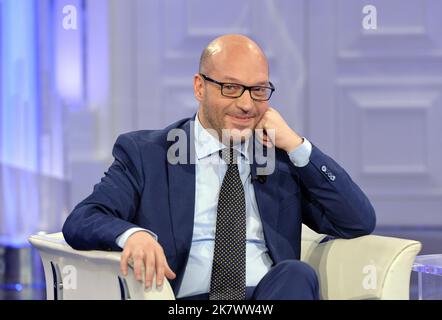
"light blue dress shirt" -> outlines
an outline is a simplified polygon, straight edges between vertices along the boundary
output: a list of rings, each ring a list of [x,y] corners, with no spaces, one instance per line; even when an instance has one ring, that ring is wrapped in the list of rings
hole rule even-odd
[[[195,183],[195,212],[192,242],[187,265],[184,273],[182,283],[177,298],[195,295],[209,292],[214,249],[215,232],[218,198],[222,181],[227,170],[227,166],[219,156],[218,151],[226,147],[221,142],[207,131],[201,124],[197,115],[194,128],[195,138]],[[233,147],[242,154],[238,166],[245,193],[246,207],[246,286],[256,286],[261,279],[271,268],[272,262],[267,249],[250,173],[250,160],[246,151],[248,147],[248,141]],[[308,164],[312,147],[310,142],[305,137],[303,143],[293,151],[289,153],[289,157],[295,166],[301,167]],[[122,249],[129,236],[138,231],[147,231],[158,240],[157,236],[149,230],[138,228],[130,228],[115,240]]]

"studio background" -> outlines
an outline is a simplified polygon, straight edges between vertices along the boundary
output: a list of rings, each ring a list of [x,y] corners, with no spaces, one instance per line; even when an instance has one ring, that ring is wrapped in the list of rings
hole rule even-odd
[[[378,221],[375,233],[400,236],[422,241],[424,245],[423,253],[441,252],[437,244],[442,238],[442,20],[442,2],[437,0],[273,0],[226,0],[222,1],[190,0],[0,0],[0,245],[4,247],[28,247],[27,237],[39,231],[57,232],[74,205],[88,195],[112,161],[111,151],[117,135],[133,130],[161,128],[179,119],[193,115],[199,106],[193,96],[192,77],[197,71],[201,51],[213,38],[226,33],[240,33],[250,36],[262,46],[270,61],[270,78],[277,88],[270,102],[293,128],[339,162],[368,195],[376,210]],[[365,30],[362,24],[365,15],[362,10],[368,4],[376,7],[378,28]],[[74,12],[76,17],[67,24],[73,28],[66,28],[66,17]]]

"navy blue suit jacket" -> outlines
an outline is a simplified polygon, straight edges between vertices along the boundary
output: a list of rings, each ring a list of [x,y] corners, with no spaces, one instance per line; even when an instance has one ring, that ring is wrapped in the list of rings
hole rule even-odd
[[[164,250],[168,263],[177,276],[171,283],[174,293],[178,292],[189,254],[192,239],[194,220],[195,164],[170,164],[167,160],[167,151],[173,142],[166,139],[170,129],[181,128],[187,133],[187,138],[192,128],[190,118],[181,120],[162,130],[147,130],[128,133],[118,137],[113,150],[114,161],[99,183],[95,185],[93,193],[75,207],[63,226],[63,233],[66,240],[73,248],[83,250],[121,250],[116,243],[116,238],[129,228],[138,227],[149,229],[158,235],[158,240]],[[254,181],[254,188],[266,242],[272,260],[277,263],[285,259],[300,259],[301,223],[305,223],[315,231],[342,238],[351,238],[368,234],[374,230],[376,218],[374,210],[366,196],[345,171],[332,159],[313,146],[309,164],[304,167],[294,167],[285,151],[276,148],[276,163],[274,172],[267,176],[265,183]],[[252,177],[256,175],[257,164],[251,164]]]

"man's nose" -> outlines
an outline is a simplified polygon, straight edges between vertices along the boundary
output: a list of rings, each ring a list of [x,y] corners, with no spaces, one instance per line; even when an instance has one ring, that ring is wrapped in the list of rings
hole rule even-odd
[[[241,109],[246,112],[252,110],[253,108],[253,104],[254,102],[250,95],[250,91],[246,90],[245,90],[242,95],[238,98],[237,97],[237,101],[236,105]]]

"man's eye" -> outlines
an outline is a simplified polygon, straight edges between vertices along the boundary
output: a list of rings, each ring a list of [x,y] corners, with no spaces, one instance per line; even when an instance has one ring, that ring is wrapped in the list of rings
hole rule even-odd
[[[265,95],[267,92],[267,88],[263,87],[255,87],[251,89],[253,90],[252,91],[256,94],[261,95]]]
[[[239,90],[240,88],[240,86],[232,84],[227,84],[223,86],[225,87],[224,88],[227,90],[232,91]]]

